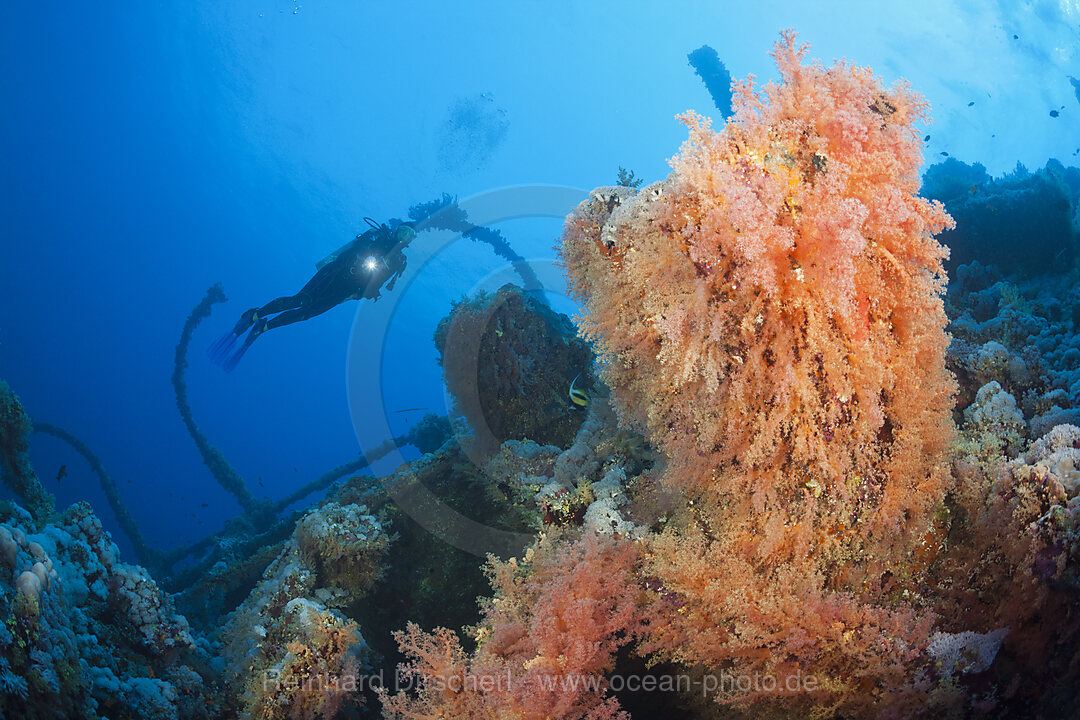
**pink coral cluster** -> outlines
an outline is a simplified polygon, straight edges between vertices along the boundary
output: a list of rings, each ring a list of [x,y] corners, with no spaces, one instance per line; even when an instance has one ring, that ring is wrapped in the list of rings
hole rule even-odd
[[[616,651],[640,633],[644,619],[640,609],[642,591],[633,580],[640,562],[639,550],[625,539],[588,533],[582,536],[567,536],[561,544],[551,537],[531,548],[523,563],[492,561],[491,572],[496,595],[487,605],[476,637],[478,648],[474,656],[467,656],[455,634],[442,628],[426,634],[413,624],[397,636],[403,650],[412,660],[407,673],[418,683],[418,696],[382,694],[388,718],[519,718],[523,720],[554,720],[586,717],[595,720],[624,716],[615,700],[607,695],[603,674],[613,668]]]

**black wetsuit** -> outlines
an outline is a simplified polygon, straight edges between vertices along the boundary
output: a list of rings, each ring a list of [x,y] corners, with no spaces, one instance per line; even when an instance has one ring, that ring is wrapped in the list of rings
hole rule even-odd
[[[277,298],[262,306],[245,311],[232,330],[211,346],[209,355],[227,370],[232,370],[255,340],[267,330],[305,320],[323,313],[348,300],[364,298],[377,301],[384,283],[389,291],[405,270],[406,260],[403,249],[416,233],[410,224],[406,236],[400,236],[401,224],[392,229],[386,225],[379,225],[362,234],[319,269],[297,294]],[[235,341],[246,331],[248,336],[236,352],[231,352]]]
[[[378,300],[383,284],[390,280],[386,290],[391,290],[396,280],[405,271],[406,259],[390,228],[381,227],[369,230],[360,236],[317,272],[299,292],[293,295],[280,297],[257,309],[258,318],[267,318],[266,330],[308,319],[325,312],[347,300],[364,298]]]

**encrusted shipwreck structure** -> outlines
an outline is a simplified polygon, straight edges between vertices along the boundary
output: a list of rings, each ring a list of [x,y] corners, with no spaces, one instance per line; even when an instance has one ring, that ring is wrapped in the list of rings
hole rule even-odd
[[[504,439],[530,439],[543,444],[568,445],[582,419],[567,404],[567,391],[577,378],[577,387],[589,388],[592,353],[585,341],[577,337],[568,318],[552,311],[546,304],[514,285],[505,285],[492,295],[483,294],[460,301],[437,327],[435,337],[445,381],[455,401],[456,410],[467,419],[479,450],[493,452]]]
[[[242,605],[229,616],[223,631],[228,678],[241,699],[243,717],[261,718],[331,717],[346,699],[360,699],[358,680],[368,665],[368,649],[357,624],[336,609],[355,601],[370,589],[382,574],[382,558],[391,540],[379,519],[361,505],[329,502],[308,513],[298,522],[293,536]]]

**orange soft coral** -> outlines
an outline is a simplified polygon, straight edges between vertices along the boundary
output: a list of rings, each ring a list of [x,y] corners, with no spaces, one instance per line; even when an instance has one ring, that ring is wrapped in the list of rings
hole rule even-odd
[[[406,677],[416,682],[418,693],[383,696],[387,717],[416,720],[430,718],[473,720],[481,718],[516,718],[530,720],[625,717],[615,700],[607,695],[603,674],[612,669],[615,652],[641,630],[640,590],[635,577],[640,558],[637,546],[629,540],[587,533],[579,537],[545,538],[528,551],[525,563],[492,561],[491,572],[496,595],[485,607],[484,619],[477,629],[478,650],[472,658],[465,655],[455,634],[441,628],[428,635],[412,624],[396,638],[411,662],[405,669]]]
[[[586,307],[582,328],[607,359],[604,375],[624,420],[638,425],[669,458],[663,480],[688,500],[665,535],[653,542],[648,569],[681,604],[653,645],[678,660],[783,674],[810,667],[827,683],[816,699],[819,708],[870,701],[886,687],[897,696],[926,639],[930,618],[897,601],[926,571],[917,554],[935,531],[935,518],[950,483],[944,453],[954,432],[950,412],[956,384],[945,369],[944,249],[932,236],[952,223],[940,204],[917,197],[921,145],[915,125],[926,107],[907,87],[884,88],[868,69],[802,63],[807,50],[786,32],[773,52],[782,78],[757,94],[749,82],[738,85],[735,116],[718,133],[693,113],[683,117],[691,132],[667,180],[636,192],[623,188],[599,188],[568,219],[561,250],[575,297]]]
[[[862,525],[860,535],[910,545],[924,536],[948,477],[940,457],[953,431],[949,413],[955,384],[944,368],[943,248],[931,235],[951,222],[940,206],[917,197],[920,146],[913,122],[922,116],[923,103],[904,87],[885,91],[869,71],[845,66],[800,65],[805,51],[789,32],[774,52],[783,77],[759,98],[748,84],[740,85],[734,118],[718,134],[694,114],[684,117],[692,132],[668,180],[631,196],[616,189],[598,191],[569,219],[562,249],[576,297],[587,307],[583,328],[609,359],[606,377],[626,418],[636,420],[672,459],[666,480],[693,493],[749,499],[756,514],[830,516],[829,524]]]
[[[951,222],[940,205],[917,197],[920,147],[913,122],[923,115],[923,103],[904,87],[886,91],[867,69],[799,64],[805,53],[790,33],[775,47],[782,83],[767,85],[762,99],[740,84],[735,116],[719,134],[692,113],[683,118],[692,132],[667,181],[632,197],[596,194],[569,219],[562,249],[576,297],[586,306],[585,329],[610,359],[606,377],[623,407],[675,461],[668,480],[697,492],[708,488],[751,496],[758,511],[801,503],[807,483],[823,504],[843,506],[851,515],[893,530],[941,493],[940,453],[951,433],[950,408],[955,385],[944,369],[943,248],[931,235]]]

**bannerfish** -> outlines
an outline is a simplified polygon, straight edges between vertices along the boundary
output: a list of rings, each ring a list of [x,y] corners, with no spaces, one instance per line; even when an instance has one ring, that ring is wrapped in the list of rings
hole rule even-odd
[[[588,406],[589,402],[589,395],[583,390],[576,388],[576,380],[580,378],[580,372],[572,382],[569,391],[569,397],[573,406],[584,408]]]

